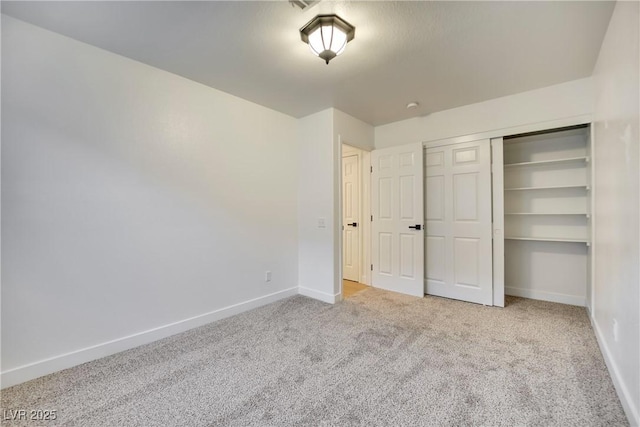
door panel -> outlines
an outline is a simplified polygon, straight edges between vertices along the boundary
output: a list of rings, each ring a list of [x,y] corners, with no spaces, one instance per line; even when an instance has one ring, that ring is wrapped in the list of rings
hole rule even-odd
[[[415,256],[414,249],[416,246],[416,235],[403,233],[404,234],[400,234],[400,276],[405,278],[414,279],[415,277],[415,267],[414,262]]]
[[[342,157],[343,212],[343,278],[348,280],[359,281],[360,267],[360,216],[359,171],[359,157],[356,155]]]
[[[478,261],[480,257],[479,246],[479,239],[461,238],[456,238],[454,242],[455,284],[465,286],[478,288],[480,285],[479,280]]]
[[[391,178],[385,178],[387,177],[379,179],[379,218],[388,220],[392,219],[392,199],[391,195],[392,189],[392,182]]]
[[[453,174],[454,212],[454,217],[456,221],[478,221],[478,173],[468,173],[466,174]]]
[[[428,294],[491,305],[493,300],[492,255],[492,235],[491,212],[492,205],[491,186],[491,156],[489,139],[467,143],[432,148],[425,150],[425,186],[426,190],[425,203],[425,235],[425,290]]]
[[[379,273],[383,275],[392,276],[392,253],[393,255],[392,246],[392,233],[381,232],[379,235]]]
[[[372,284],[376,287],[417,296],[424,296],[424,241],[423,230],[414,227],[423,225],[424,210],[423,195],[423,165],[422,144],[409,144],[411,145],[372,151],[372,211],[373,215],[372,230]]]
[[[345,228],[344,251],[345,265],[352,265],[354,261],[353,260],[353,248],[352,246],[353,234],[351,230]]]
[[[444,176],[432,176],[426,178],[425,190],[427,203],[426,204],[426,220],[444,220]]]
[[[404,220],[411,220],[415,218],[414,213],[415,208],[414,205],[414,186],[415,176],[399,176],[400,186],[400,218]]]
[[[444,283],[445,279],[445,253],[446,251],[445,238],[441,236],[427,236],[425,251],[430,255],[426,258],[425,273],[427,279]]]

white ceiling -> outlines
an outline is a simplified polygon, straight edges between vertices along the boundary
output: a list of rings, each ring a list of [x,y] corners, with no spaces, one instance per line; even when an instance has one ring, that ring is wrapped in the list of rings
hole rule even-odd
[[[571,2],[450,2],[324,1],[302,12],[285,1],[177,2],[158,1],[124,2],[46,2],[2,1],[2,13],[171,72],[296,117],[302,117],[329,107],[335,107],[373,125],[377,125],[590,76],[614,6],[612,2],[575,1]],[[310,53],[307,45],[300,41],[298,29],[318,13],[337,13],[356,27],[355,39],[349,43],[345,52],[328,65]],[[421,106],[414,110],[404,108],[409,101],[418,101]]]

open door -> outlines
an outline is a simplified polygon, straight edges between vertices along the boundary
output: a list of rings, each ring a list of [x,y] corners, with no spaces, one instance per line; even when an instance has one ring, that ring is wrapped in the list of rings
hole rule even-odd
[[[343,227],[342,233],[343,239],[343,278],[351,281],[360,282],[360,231],[361,227],[360,218],[360,189],[359,182],[360,178],[359,161],[359,157],[357,154],[342,156],[342,175],[343,217],[342,221]]]
[[[423,163],[422,144],[419,143],[372,151],[372,186],[371,190],[372,232],[372,286],[420,297],[424,296],[423,176]]]

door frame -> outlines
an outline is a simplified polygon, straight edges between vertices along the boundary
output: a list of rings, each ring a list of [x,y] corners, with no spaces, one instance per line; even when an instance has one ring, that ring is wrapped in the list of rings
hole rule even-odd
[[[504,180],[503,157],[503,137],[490,139],[491,149],[491,170],[492,192],[492,244],[493,266],[493,306],[505,307],[505,298],[504,233]]]

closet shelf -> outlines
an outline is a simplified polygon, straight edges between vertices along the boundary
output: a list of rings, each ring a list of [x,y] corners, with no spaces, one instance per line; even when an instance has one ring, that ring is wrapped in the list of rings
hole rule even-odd
[[[586,243],[589,247],[590,243],[587,239],[563,238],[541,237],[535,237],[513,236],[505,236],[505,240],[510,240],[533,241],[555,242],[578,243]]]
[[[590,190],[590,187],[583,185],[569,185],[565,186],[548,186],[530,187],[508,188],[504,188],[504,191],[519,191],[540,190],[551,190],[574,189],[581,189]]]
[[[570,163],[588,162],[590,158],[586,157],[576,157],[572,158],[568,158],[548,160],[527,162],[516,163],[504,164],[504,168],[518,167],[552,165],[556,165]]]
[[[555,212],[545,213],[523,212],[513,212],[509,213],[505,212],[504,215],[509,215],[532,216],[586,216],[588,219],[591,215],[587,213],[577,213]]]

